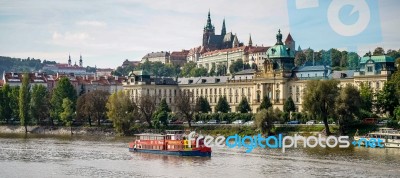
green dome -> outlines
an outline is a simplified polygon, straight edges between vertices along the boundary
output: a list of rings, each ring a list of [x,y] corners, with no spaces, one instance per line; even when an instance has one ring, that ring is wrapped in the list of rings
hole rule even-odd
[[[282,39],[282,35],[279,29],[277,36],[276,34],[277,39],[277,43],[273,46],[271,47],[267,50],[267,54],[268,58],[272,59],[277,58],[293,58],[295,57],[294,53],[294,49],[290,49],[290,48],[283,44]]]

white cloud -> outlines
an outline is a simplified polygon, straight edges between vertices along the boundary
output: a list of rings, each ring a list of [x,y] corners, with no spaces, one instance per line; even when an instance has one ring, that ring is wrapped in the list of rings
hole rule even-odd
[[[75,24],[82,26],[88,26],[99,27],[103,27],[107,25],[105,22],[97,21],[79,21]]]
[[[61,33],[57,32],[53,32],[52,39],[55,44],[69,43],[72,42],[76,43],[83,42],[88,39],[89,39],[89,35],[87,33],[81,32],[73,33],[69,32]]]

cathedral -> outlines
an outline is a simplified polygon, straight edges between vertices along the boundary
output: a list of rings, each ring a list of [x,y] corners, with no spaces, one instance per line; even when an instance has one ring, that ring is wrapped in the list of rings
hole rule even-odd
[[[215,34],[215,28],[213,24],[211,23],[210,10],[208,13],[208,19],[203,31],[202,46],[205,51],[210,51],[224,49],[242,46],[244,44],[240,44],[238,40],[237,35],[232,33],[233,32],[226,33],[225,18],[223,21],[222,27],[220,35]]]

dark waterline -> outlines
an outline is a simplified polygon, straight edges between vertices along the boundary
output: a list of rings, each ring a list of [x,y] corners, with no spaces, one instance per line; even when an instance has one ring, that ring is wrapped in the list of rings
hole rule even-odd
[[[57,136],[25,134],[0,134],[0,170],[2,177],[320,177],[324,176],[333,177],[398,177],[400,173],[400,149],[389,148],[383,149],[357,148],[340,149],[316,148],[302,149],[304,148],[288,149],[284,154],[278,149],[255,149],[250,153],[245,153],[245,149],[239,148],[232,149],[226,148],[213,148],[213,154],[211,158],[201,158],[169,156],[131,153],[127,150],[128,142],[133,139],[129,137],[62,136]]]

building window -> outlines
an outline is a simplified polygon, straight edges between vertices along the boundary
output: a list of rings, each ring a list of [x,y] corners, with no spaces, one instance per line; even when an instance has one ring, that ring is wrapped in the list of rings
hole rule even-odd
[[[367,69],[368,72],[372,72],[373,70],[372,71],[372,66],[368,66]]]
[[[380,85],[378,80],[376,83],[376,89],[380,89]]]
[[[257,102],[259,103],[261,99],[260,98],[260,91],[258,91],[257,94]]]
[[[210,89],[210,93],[212,96],[212,89]]]

